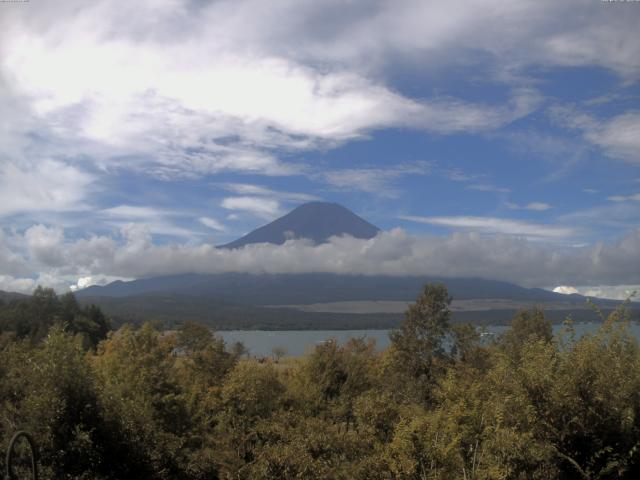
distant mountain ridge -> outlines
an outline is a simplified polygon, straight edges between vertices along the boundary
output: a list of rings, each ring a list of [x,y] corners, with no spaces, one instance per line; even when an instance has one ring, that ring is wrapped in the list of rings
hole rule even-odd
[[[324,243],[332,236],[347,234],[356,238],[365,239],[372,238],[378,234],[379,228],[363,219],[343,206],[336,203],[318,202],[309,202],[296,208],[287,214],[259,228],[236,240],[218,247],[230,249],[239,248],[249,244],[260,243],[282,244],[290,238],[304,238],[313,240],[316,244]]]
[[[9,302],[13,300],[17,300],[26,298],[29,296],[21,293],[4,291],[0,290],[0,302]]]
[[[294,306],[342,302],[410,302],[415,300],[424,284],[437,282],[445,284],[454,300],[466,302],[467,311],[454,313],[455,318],[476,321],[505,321],[517,305],[532,306],[537,304],[556,309],[556,318],[564,318],[572,308],[580,315],[584,315],[587,298],[579,295],[564,295],[537,288],[526,288],[507,282],[476,278],[447,278],[432,276],[385,276],[347,275],[323,273],[285,274],[260,274],[238,273],[203,274],[185,273],[174,275],[139,279],[127,282],[117,281],[104,286],[94,286],[75,292],[80,301],[95,303],[125,320],[160,319],[170,324],[194,318],[221,328],[324,328],[331,325],[335,328],[350,326],[358,328],[387,327],[397,324],[402,315],[397,314],[373,315],[355,314],[351,315],[295,311]],[[220,248],[239,248],[256,243],[282,244],[289,238],[308,238],[318,244],[325,242],[332,236],[345,234],[358,238],[372,238],[381,230],[336,203],[313,202],[302,205],[280,218]],[[598,300],[599,305],[612,309],[618,302]]]
[[[116,281],[104,286],[92,286],[77,292],[78,298],[93,297],[109,297],[120,298],[138,295],[159,294],[169,294],[196,297],[205,296],[218,299],[257,305],[272,304],[329,302],[352,300],[414,300],[423,284],[433,282],[444,283],[454,299],[483,299],[487,298],[530,301],[535,302],[559,301],[568,302],[584,302],[586,298],[577,294],[565,295],[538,288],[525,288],[511,283],[477,278],[448,278],[431,276],[405,277],[350,275],[319,273],[297,274],[269,274],[223,273],[219,274],[184,274],[140,279],[127,282]]]
[[[396,277],[323,274],[271,274],[225,273],[214,275],[186,274],[135,280],[130,282],[115,282],[102,287],[94,286],[75,293],[81,303],[94,303],[121,322],[138,322],[146,320],[158,320],[167,325],[177,325],[186,320],[198,321],[219,329],[348,329],[393,328],[400,322],[403,314],[378,311],[348,314],[344,312],[300,311],[300,305],[326,305],[336,302],[365,301],[371,303],[389,301],[413,302],[426,282],[443,282],[453,299],[472,306],[462,311],[453,311],[454,321],[466,321],[481,324],[506,324],[517,309],[541,305],[553,321],[560,321],[570,315],[577,321],[592,321],[598,317],[587,309],[586,298],[579,295],[564,295],[537,288],[529,289],[505,282],[469,278],[448,279],[436,277]],[[597,300],[599,306],[604,312],[615,308],[620,302]]]

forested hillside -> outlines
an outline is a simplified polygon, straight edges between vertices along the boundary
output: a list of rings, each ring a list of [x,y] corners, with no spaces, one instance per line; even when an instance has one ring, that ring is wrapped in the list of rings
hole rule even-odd
[[[242,345],[227,345],[204,327],[189,322],[169,336],[147,324],[139,328],[126,326],[102,338],[101,316],[94,310],[77,308],[70,296],[58,299],[51,292],[39,291],[30,307],[11,307],[24,317],[6,317],[11,309],[4,308],[0,349],[0,450],[5,451],[11,433],[21,428],[31,432],[40,448],[43,478],[52,479],[466,479],[637,478],[640,471],[640,352],[636,340],[627,333],[624,307],[612,312],[596,334],[575,339],[570,320],[560,335],[553,338],[550,323],[541,310],[520,311],[514,318],[510,330],[492,343],[482,342],[472,326],[450,324],[449,295],[442,285],[427,285],[407,312],[401,327],[391,333],[392,345],[380,353],[370,344],[356,338],[343,346],[327,341],[305,357],[263,361],[247,358]],[[34,318],[47,319],[37,328],[31,323]]]

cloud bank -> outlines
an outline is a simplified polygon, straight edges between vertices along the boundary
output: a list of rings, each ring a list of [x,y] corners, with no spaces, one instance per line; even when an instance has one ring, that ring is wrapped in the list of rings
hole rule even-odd
[[[354,275],[432,275],[450,277],[479,277],[504,280],[527,286],[583,285],[590,283],[595,286],[640,284],[640,228],[610,244],[601,243],[584,247],[551,246],[508,235],[483,235],[476,233],[455,233],[448,236],[412,236],[400,229],[384,232],[369,241],[349,237],[332,237],[327,244],[315,245],[306,240],[290,240],[283,245],[257,244],[234,250],[218,249],[210,244],[183,244],[155,245],[148,231],[141,227],[125,226],[118,236],[94,236],[78,239],[67,239],[61,229],[37,225],[27,230],[21,238],[1,237],[0,252],[0,288],[27,291],[39,283],[65,290],[87,276],[98,282],[121,278],[135,278],[191,272],[202,273],[247,272],[256,274],[321,272]],[[24,242],[25,251],[16,253],[17,240]]]

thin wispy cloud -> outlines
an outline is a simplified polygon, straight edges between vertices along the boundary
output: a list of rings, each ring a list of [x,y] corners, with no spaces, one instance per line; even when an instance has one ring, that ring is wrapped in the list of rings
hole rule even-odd
[[[607,156],[635,164],[640,163],[640,112],[632,110],[607,118],[600,118],[572,107],[556,106],[552,110],[555,119],[568,127],[581,132],[585,140],[601,149]]]
[[[251,213],[259,217],[269,220],[274,219],[277,215],[281,213],[280,204],[277,200],[262,197],[250,196],[239,196],[237,197],[227,197],[222,200],[221,205],[224,209]]]
[[[198,220],[200,223],[211,229],[216,230],[221,232],[225,232],[228,230],[226,226],[218,221],[212,218],[208,217],[200,217]]]
[[[506,202],[505,205],[508,208],[512,210],[522,210],[541,211],[545,211],[554,208],[550,204],[543,202],[532,202],[522,205],[516,203],[510,202]]]
[[[479,231],[480,232],[505,234],[530,238],[538,238],[557,239],[568,238],[576,235],[576,230],[572,228],[526,222],[525,221],[491,217],[454,216],[452,217],[431,217],[408,215],[403,215],[398,218],[408,221],[465,230]]]
[[[202,234],[196,230],[177,225],[175,221],[175,217],[184,217],[186,212],[181,212],[164,209],[145,206],[121,205],[117,206],[104,209],[99,212],[99,216],[103,217],[105,223],[118,228],[129,225],[134,225],[143,229],[153,234],[180,237],[194,237]]]
[[[390,166],[387,168],[365,168],[333,170],[326,171],[315,175],[330,185],[337,188],[361,191],[378,195],[384,197],[394,197],[398,195],[398,190],[396,181],[404,177],[411,177],[427,175],[432,171],[432,165],[428,162],[414,162]]]
[[[470,190],[474,190],[483,192],[504,193],[510,193],[512,189],[505,187],[501,187],[490,184],[484,183],[479,183],[477,184],[468,185],[466,188]]]
[[[263,196],[275,198],[283,201],[298,202],[308,202],[321,200],[321,198],[317,196],[305,193],[281,191],[268,188],[260,185],[240,183],[225,183],[219,185],[224,189],[240,195]]]
[[[608,200],[615,202],[639,201],[640,201],[640,193],[635,193],[637,194],[623,195],[615,195],[607,197]]]
[[[451,169],[444,169],[439,172],[445,178],[452,181],[457,182],[461,182],[478,181],[478,180],[486,177],[486,175],[478,174],[474,174],[465,172],[458,168]]]

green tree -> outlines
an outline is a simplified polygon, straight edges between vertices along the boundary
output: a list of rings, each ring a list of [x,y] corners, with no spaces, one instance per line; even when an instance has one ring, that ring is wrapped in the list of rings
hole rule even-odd
[[[161,479],[190,478],[184,468],[196,446],[192,442],[193,423],[187,407],[185,394],[174,376],[176,358],[173,354],[175,343],[174,338],[161,336],[151,325],[146,324],[137,330],[127,326],[120,329],[99,346],[98,355],[94,357],[92,363],[97,379],[101,409],[110,429],[109,446],[117,476],[121,478],[156,478]],[[210,473],[216,470],[211,466]]]
[[[269,418],[280,408],[284,389],[283,384],[279,381],[276,371],[269,365],[262,364],[252,361],[244,361],[237,364],[227,377],[222,390],[222,407],[218,415],[218,423],[216,431],[223,439],[219,444],[224,458],[223,463],[227,472],[237,472],[244,469],[245,465],[252,462],[256,459],[257,451],[261,445],[261,439],[258,430],[258,425]]]
[[[526,345],[540,340],[547,343],[551,341],[553,336],[551,323],[546,317],[543,310],[538,306],[530,310],[519,310],[513,318],[510,329],[505,332],[498,340],[499,345],[508,353],[514,361],[518,361],[521,349]]]
[[[105,445],[103,441],[105,426],[101,419],[97,393],[92,373],[86,360],[84,351],[77,339],[63,330],[61,326],[54,326],[42,343],[32,348],[27,341],[14,344],[0,353],[0,363],[5,371],[0,373],[0,439],[6,441],[11,434],[19,429],[27,430],[35,437],[41,456],[41,468],[44,478],[84,478],[105,476],[110,468],[104,457]],[[7,445],[1,442],[3,452]]]
[[[391,332],[390,337],[392,345],[392,355],[395,367],[403,374],[409,377],[416,386],[418,393],[422,400],[429,401],[438,376],[444,372],[445,365],[449,358],[444,347],[445,341],[450,333],[450,323],[451,313],[449,307],[452,300],[443,284],[427,284],[418,298],[405,313],[405,318],[400,328]]]

